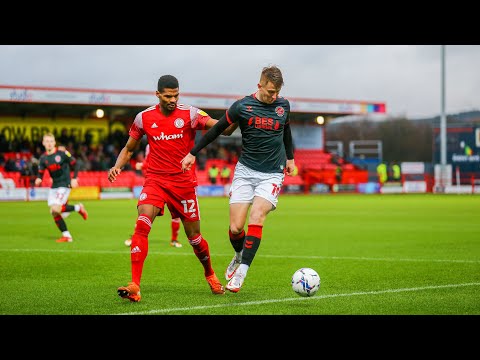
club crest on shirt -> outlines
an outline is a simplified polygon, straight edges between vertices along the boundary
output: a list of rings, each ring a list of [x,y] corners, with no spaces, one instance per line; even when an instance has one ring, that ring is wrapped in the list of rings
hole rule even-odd
[[[61,157],[58,155],[55,156],[55,160],[58,164],[61,160]]]
[[[183,128],[184,126],[184,120],[180,118],[177,118],[174,122],[175,127],[178,128]]]
[[[275,109],[276,114],[280,117],[284,117],[283,116],[285,113],[285,111],[283,107],[279,106],[278,105]]]

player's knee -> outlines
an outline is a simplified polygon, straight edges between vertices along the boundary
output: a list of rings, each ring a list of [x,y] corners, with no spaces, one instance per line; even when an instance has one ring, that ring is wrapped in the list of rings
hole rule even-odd
[[[61,206],[58,206],[54,205],[56,206],[51,206],[50,208],[50,212],[53,217],[59,216],[61,213]]]
[[[188,237],[188,242],[191,244],[189,245],[195,246],[199,245],[203,239],[202,235],[201,234],[197,234],[190,237]]]
[[[200,234],[200,225],[198,221],[194,222],[185,222],[184,224],[184,228],[186,236],[188,239],[192,239],[197,238]]]
[[[143,214],[142,214],[138,216],[135,228],[135,233],[143,236],[148,237],[148,235],[151,229],[152,224],[152,220],[147,215]]]
[[[232,234],[236,235],[242,232],[244,228],[240,223],[236,224],[230,224],[230,230],[232,233]]]
[[[185,228],[185,232],[186,236],[188,239],[192,239],[196,238],[200,235],[200,231],[198,230],[194,230]]]

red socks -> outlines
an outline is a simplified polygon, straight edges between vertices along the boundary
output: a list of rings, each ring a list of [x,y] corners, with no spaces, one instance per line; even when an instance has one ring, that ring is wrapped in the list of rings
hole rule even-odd
[[[144,262],[147,256],[148,252],[148,235],[151,229],[152,223],[150,218],[146,214],[142,214],[138,216],[135,228],[135,231],[132,237],[131,252],[131,261],[132,281],[139,285],[140,285]]]

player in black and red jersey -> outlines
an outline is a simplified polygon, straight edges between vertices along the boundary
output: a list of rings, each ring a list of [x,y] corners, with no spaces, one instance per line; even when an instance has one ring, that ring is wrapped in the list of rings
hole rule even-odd
[[[261,243],[263,228],[268,213],[276,209],[285,174],[292,175],[295,169],[293,143],[289,120],[290,104],[286,98],[279,96],[280,91],[284,84],[282,72],[277,66],[270,66],[262,69],[256,92],[234,102],[213,128],[206,133],[182,160],[182,167],[187,173],[195,162],[195,157],[200,150],[217,138],[222,131],[233,124],[238,124],[242,134],[242,152],[235,169],[229,195],[229,207],[230,215],[229,238],[235,254],[225,272],[225,278],[229,281],[225,288],[235,294],[239,291]],[[248,231],[243,230],[248,216]]]
[[[48,205],[56,225],[63,235],[55,242],[73,242],[72,236],[68,230],[64,218],[68,214],[73,211],[77,212],[82,216],[84,220],[87,220],[88,214],[83,204],[69,205],[68,200],[71,189],[78,186],[78,182],[77,178],[78,172],[78,168],[76,160],[67,150],[61,150],[56,147],[56,143],[54,135],[50,133],[44,134],[42,143],[45,148],[45,153],[40,156],[38,177],[35,181],[36,186],[41,185],[45,171],[48,171],[52,179],[52,184],[48,194]],[[71,179],[71,170],[73,170],[73,176]]]

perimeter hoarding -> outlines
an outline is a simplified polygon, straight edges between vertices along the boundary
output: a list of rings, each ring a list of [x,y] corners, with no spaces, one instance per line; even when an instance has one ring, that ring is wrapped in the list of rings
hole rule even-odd
[[[25,118],[9,116],[0,116],[0,135],[4,136],[7,142],[11,142],[15,141],[21,143],[25,141],[32,142],[41,142],[43,134],[49,132],[53,133],[58,141],[62,132],[79,143],[83,143],[86,138],[90,138],[92,144],[97,144],[101,142],[108,136],[109,128],[107,119],[90,119],[64,118],[54,119],[43,117],[29,118]]]
[[[480,127],[455,127],[447,128],[446,162],[452,165],[452,171],[456,171],[457,167],[461,173],[480,173]],[[440,152],[441,148],[440,143],[440,132],[439,128],[434,128],[434,157],[433,162],[436,164],[440,163]]]

